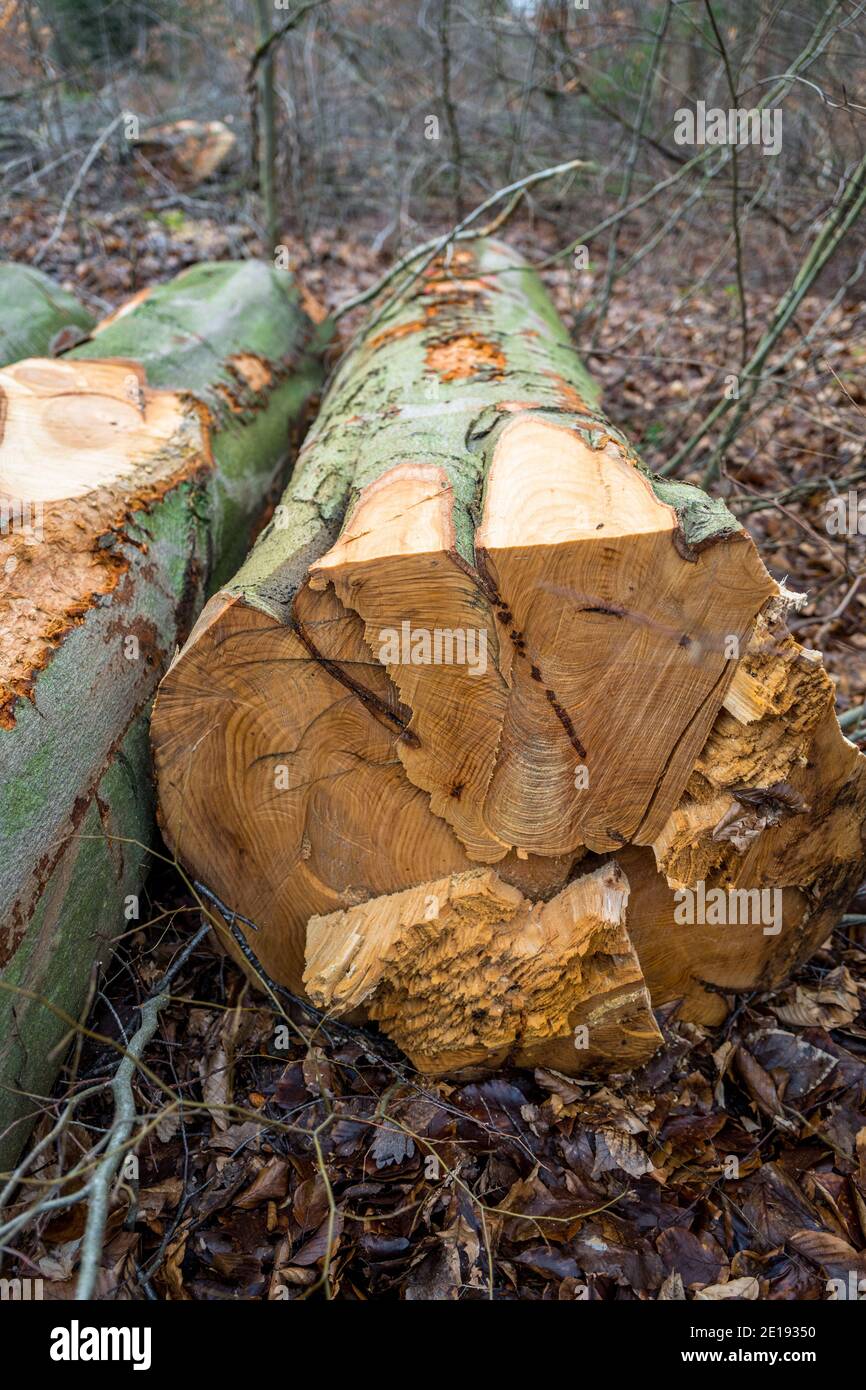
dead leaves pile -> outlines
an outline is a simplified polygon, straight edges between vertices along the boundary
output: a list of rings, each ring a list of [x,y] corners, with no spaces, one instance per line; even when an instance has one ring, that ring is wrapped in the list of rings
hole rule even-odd
[[[666,1045],[640,1073],[601,1082],[576,1081],[551,1072],[514,1072],[463,1083],[431,1083],[392,1058],[384,1041],[337,1034],[266,1011],[234,968],[203,951],[190,962],[145,1059],[152,1074],[138,1078],[138,1182],[125,1177],[115,1192],[99,1285],[100,1297],[190,1300],[310,1298],[440,1300],[824,1299],[833,1296],[832,1280],[866,1279],[866,948],[849,926],[777,996],[740,998],[727,1027],[711,1030],[676,1023],[674,1009],[661,1018]],[[46,1278],[46,1296],[67,1297],[73,1289],[84,1215],[79,1207],[34,1221],[20,1246],[23,1263]],[[80,1107],[64,1141],[67,1168],[85,1153],[107,1120],[106,1102]],[[141,933],[139,960],[131,962],[145,990],[177,946],[152,946]],[[112,1049],[89,1043],[81,1060],[80,1083],[111,1066]],[[111,1034],[108,1012],[94,1026]]]

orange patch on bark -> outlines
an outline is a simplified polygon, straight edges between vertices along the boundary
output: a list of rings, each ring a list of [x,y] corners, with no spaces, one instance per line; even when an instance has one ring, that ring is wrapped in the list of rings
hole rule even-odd
[[[426,275],[430,278],[434,278],[455,267],[462,267],[467,268],[476,262],[472,252],[465,248],[456,248],[452,247],[450,257],[442,255],[436,257],[427,270]]]
[[[271,384],[273,375],[269,364],[263,359],[253,354],[245,353],[240,353],[229,357],[228,361],[231,369],[253,390],[257,392],[261,391]]]
[[[235,394],[227,387],[220,382],[215,388],[220,397],[224,400],[231,411],[236,414],[243,413],[244,407]]]
[[[419,319],[393,325],[381,331],[369,340],[369,348],[373,351],[390,342],[401,339],[414,333],[422,331],[426,326],[423,320]]]
[[[557,388],[561,404],[566,408],[580,414],[592,414],[592,409],[583,399],[573,386],[555,373],[549,371],[547,374],[552,380]]]
[[[426,353],[427,366],[445,381],[468,378],[483,373],[501,375],[506,365],[505,355],[499,347],[478,334],[470,333],[455,336],[429,346]]]
[[[483,293],[490,287],[479,279],[439,279],[431,281],[425,286],[425,292],[438,295],[452,295],[456,298],[466,298]]]

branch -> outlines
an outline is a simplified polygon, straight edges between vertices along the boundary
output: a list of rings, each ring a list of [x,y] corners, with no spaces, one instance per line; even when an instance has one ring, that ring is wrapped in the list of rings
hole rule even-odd
[[[656,34],[640,97],[639,108],[627,160],[619,201],[620,208],[624,207],[628,202],[645,123],[656,78],[662,45],[669,23],[672,7],[672,0],[667,0]],[[592,352],[607,316],[614,276],[618,249],[619,227],[617,222],[610,240],[605,279],[588,352]]]
[[[329,0],[308,0],[293,12],[283,24],[272,32],[267,39],[260,43],[254,51],[247,73],[246,84],[249,91],[253,90],[260,65],[270,53],[273,47],[298,25],[307,13],[329,2]]]
[[[735,249],[736,276],[740,311],[741,345],[741,366],[745,363],[748,353],[748,328],[747,305],[744,282],[743,259],[743,249],[739,218],[739,163],[737,147],[735,143],[731,147],[732,179],[732,220]],[[733,107],[739,106],[736,82],[727,48],[717,22],[710,0],[703,0],[721,54]]]
[[[789,288],[778,302],[770,324],[741,373],[743,379],[758,378],[773,347],[793,317],[806,294],[866,204],[866,155],[858,165],[839,202],[818,233],[808,255]],[[686,460],[710,430],[735,404],[734,398],[722,398],[677,453],[658,472],[663,476],[673,472]],[[707,469],[703,482],[704,487],[716,473],[717,467],[715,458]],[[738,418],[746,411],[747,400],[738,403]],[[757,388],[759,380],[749,384],[749,400]]]
[[[866,704],[862,704],[850,709],[840,716],[839,721],[840,727],[844,730],[856,726],[866,713]]]
[[[53,231],[34,257],[31,264],[38,265],[51,247],[55,244],[62,232],[70,208],[86,175],[106,141],[124,118],[126,112],[120,112],[103,130],[91,147],[64,199]]]
[[[92,1298],[100,1258],[107,1215],[111,1183],[125,1151],[136,1116],[135,1102],[132,1090],[132,1079],[145,1048],[156,1030],[159,1013],[170,997],[167,993],[162,993],[147,1000],[141,1007],[141,1023],[126,1049],[112,1084],[115,1108],[108,1149],[97,1165],[87,1185],[88,1215],[81,1250],[81,1261],[76,1291],[77,1301],[86,1301]]]
[[[569,256],[575,248],[587,242],[683,179],[690,171],[708,161],[715,152],[716,146],[708,146],[691,158],[674,173],[654,186],[627,206],[610,215],[587,231],[581,233],[564,247],[535,264],[536,269],[546,268]],[[859,4],[855,12],[845,21],[828,32],[828,27],[839,5],[839,0],[832,0],[831,4],[818,22],[807,44],[787,72],[766,96],[757,103],[756,110],[765,109],[785,96],[801,70],[808,67],[820,56],[836,33],[844,29],[866,9],[866,0]],[[725,150],[714,173],[720,172],[730,158],[730,150]]]
[[[490,235],[507,219],[526,189],[561,174],[580,169],[596,169],[593,163],[576,159],[531,174],[497,191],[486,199],[443,236],[433,238],[409,251],[384,275],[365,291],[352,297],[337,307],[330,317],[333,323],[351,310],[377,297],[400,273],[422,257],[427,257],[407,280],[395,296],[381,308],[378,318],[404,293],[430,262],[453,241]],[[506,210],[487,227],[469,232],[468,228],[481,216],[501,200],[508,197],[512,200]]]

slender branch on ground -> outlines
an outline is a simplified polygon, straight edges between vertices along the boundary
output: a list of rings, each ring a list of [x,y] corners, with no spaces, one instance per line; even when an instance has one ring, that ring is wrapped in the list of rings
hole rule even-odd
[[[406,279],[397,292],[382,306],[368,328],[380,320],[392,305],[399,300],[423,272],[426,267],[453,242],[466,236],[479,237],[491,234],[491,227],[469,233],[467,228],[504,198],[509,198],[509,212],[516,206],[516,195],[522,196],[526,190],[559,175],[582,169],[588,170],[597,167],[592,163],[577,158],[526,176],[493,193],[442,236],[435,237],[408,252],[379,280],[365,291],[343,302],[329,317],[335,322],[351,310],[375,298],[399,275],[419,260],[423,261]]]
[[[855,728],[866,715],[866,704],[861,704],[850,709],[843,714],[839,719],[840,727],[844,730],[851,728]]]
[[[141,1021],[138,1029],[129,1042],[112,1084],[115,1109],[107,1151],[96,1167],[87,1185],[88,1215],[81,1248],[81,1260],[75,1297],[79,1301],[87,1301],[93,1297],[102,1249],[112,1180],[126,1151],[136,1116],[135,1101],[132,1088],[132,1080],[145,1048],[156,1031],[160,1011],[170,998],[169,994],[161,993],[145,1001],[141,1007]]]
[[[59,239],[64,228],[69,211],[89,170],[95,161],[99,153],[111,135],[125,117],[125,112],[120,112],[103,129],[91,146],[64,198],[52,233],[39,249],[33,259],[33,265],[39,265],[49,250]]]

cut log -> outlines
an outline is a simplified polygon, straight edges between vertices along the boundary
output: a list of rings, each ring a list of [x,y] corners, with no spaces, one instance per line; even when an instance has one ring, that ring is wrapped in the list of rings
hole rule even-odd
[[[201,267],[158,289],[62,360],[30,359],[0,372],[4,427],[0,450],[0,796],[0,967],[0,1082],[0,1152],[9,1155],[24,1127],[2,1139],[3,1130],[30,1106],[20,1092],[43,1091],[52,1078],[52,1051],[68,1026],[38,1000],[15,993],[24,989],[75,1016],[83,1004],[92,965],[137,918],[142,864],[152,833],[152,789],[145,720],[155,685],[218,578],[247,550],[268,496],[279,492],[290,451],[290,428],[319,382],[319,367],[307,349],[312,327],[300,310],[288,277],[259,263]]]
[[[75,298],[39,270],[15,263],[3,262],[0,266],[0,367],[34,356],[50,356],[56,349],[69,347],[93,328],[94,319]]]
[[[213,569],[208,582],[213,589],[232,576],[246,556],[250,526],[260,518],[264,500],[282,483],[287,459],[296,447],[308,402],[321,385],[320,353],[328,330],[315,330],[301,307],[292,277],[257,261],[201,263],[169,282],[143,292],[97,327],[91,339],[67,355],[74,360],[122,359],[144,363],[149,386],[177,391],[193,398],[206,412],[215,467],[212,484],[217,494],[211,513]]]
[[[631,884],[626,931],[656,1006],[679,998],[686,1019],[725,1011],[725,994],[773,980],[813,946],[863,869],[861,830],[865,761],[840,734],[820,658],[802,653],[781,625],[787,599],[766,571],[749,536],[724,506],[692,487],[652,477],[598,406],[597,396],[536,276],[500,243],[481,243],[433,266],[403,303],[379,316],[337,373],[275,518],[234,580],[213,598],[160,688],[152,728],[164,833],[180,859],[231,908],[258,924],[249,944],[272,978],[327,996],[322,940],[339,943],[356,930],[419,951],[415,920],[393,919],[394,908],[414,918],[424,885],[495,864],[485,892],[518,890],[533,903],[554,901],[573,880],[616,860]],[[677,923],[677,890],[778,889],[785,905],[778,933],[759,920],[746,924],[749,946],[725,924],[690,929]],[[426,1065],[439,1067],[434,1051],[397,1016],[412,1011],[410,984],[384,967],[370,1008],[388,1008],[388,1027]],[[476,1021],[465,1010],[465,1037],[449,1030],[446,1069],[464,1054],[479,1065]],[[510,1039],[488,1045],[488,1064],[521,1054],[521,1021]],[[560,1069],[580,1072],[587,1058],[568,1048]]]
[[[158,171],[186,189],[194,188],[212,176],[231,154],[237,143],[235,135],[223,121],[215,120],[205,122],[186,119],[149,128],[134,143],[134,148]]]

